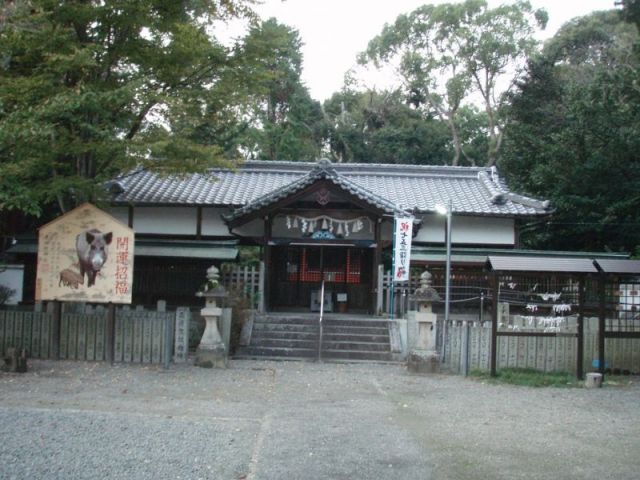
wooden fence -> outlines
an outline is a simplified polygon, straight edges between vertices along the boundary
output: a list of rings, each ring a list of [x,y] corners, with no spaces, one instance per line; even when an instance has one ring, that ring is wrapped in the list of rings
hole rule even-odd
[[[171,358],[175,317],[175,312],[168,312],[116,309],[114,361],[130,363],[163,363],[167,355]],[[106,359],[106,331],[107,317],[106,310],[80,313],[63,312],[60,321],[60,359],[102,361]],[[48,312],[14,311],[0,311],[0,355],[4,355],[7,349],[11,347],[26,348],[31,358],[49,358],[52,352],[53,314]]]
[[[263,298],[264,281],[263,276],[263,267],[236,267],[231,270],[221,271],[221,283],[229,290],[234,291],[239,291],[250,301],[253,308],[260,309]]]
[[[569,335],[576,331],[569,326],[566,330],[560,329],[555,337],[515,337],[499,336],[497,344],[497,369],[508,368],[531,368],[546,372],[576,372],[577,338]],[[467,364],[469,369],[490,370],[491,322],[486,322],[482,325],[478,322],[452,322],[448,329],[447,344],[445,351],[445,364],[449,370],[459,373],[464,372],[465,345],[467,349]],[[640,373],[640,339],[614,338],[606,338],[605,354],[605,367],[615,372]],[[597,371],[598,345],[598,318],[585,318],[584,327],[584,350],[583,371]]]

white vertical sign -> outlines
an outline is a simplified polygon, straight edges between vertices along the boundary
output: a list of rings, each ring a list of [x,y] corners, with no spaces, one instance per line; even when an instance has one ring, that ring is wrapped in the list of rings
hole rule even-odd
[[[408,281],[410,270],[410,257],[413,222],[413,217],[409,216],[405,217],[395,217],[394,245],[394,262],[393,281],[398,282]]]

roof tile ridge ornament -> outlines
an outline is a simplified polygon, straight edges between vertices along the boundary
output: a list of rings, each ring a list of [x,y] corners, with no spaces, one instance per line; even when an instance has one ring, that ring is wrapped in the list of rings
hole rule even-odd
[[[324,175],[328,176],[335,177],[339,175],[332,163],[328,158],[319,158],[315,165],[309,174],[312,175]]]
[[[507,196],[508,192],[505,191],[500,184],[497,169],[493,166],[489,172],[485,171],[480,171],[477,175],[480,182],[485,188],[491,196],[490,200],[492,204],[499,205],[505,204],[507,200]]]
[[[498,205],[504,205],[508,200],[526,206],[546,211],[551,210],[550,200],[540,200],[511,192],[504,187],[496,167],[492,165],[490,172],[490,176],[487,171],[482,171],[478,172],[478,178],[483,186],[487,189],[491,196],[491,203]]]

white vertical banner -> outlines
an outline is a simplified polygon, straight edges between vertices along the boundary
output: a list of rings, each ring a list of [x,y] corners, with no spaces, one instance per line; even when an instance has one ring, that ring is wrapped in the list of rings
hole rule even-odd
[[[414,218],[410,215],[405,217],[396,217],[394,224],[394,257],[393,282],[399,282],[408,281],[410,272],[410,258],[413,222]]]

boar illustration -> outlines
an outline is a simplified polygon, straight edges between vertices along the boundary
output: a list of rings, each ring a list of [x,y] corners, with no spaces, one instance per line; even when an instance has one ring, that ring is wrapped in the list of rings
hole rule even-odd
[[[60,272],[59,279],[59,286],[62,285],[69,287],[73,289],[78,289],[78,287],[84,283],[84,277],[78,273],[69,269],[65,269]]]
[[[113,236],[112,232],[104,233],[96,229],[90,229],[79,234],[76,239],[76,246],[79,262],[80,274],[84,280],[85,272],[88,280],[87,286],[90,287],[94,285],[97,274],[104,265],[107,259],[108,253],[108,246],[112,241]]]

